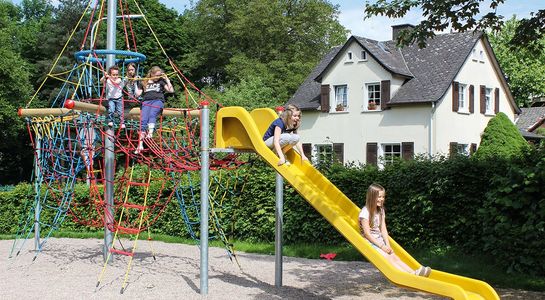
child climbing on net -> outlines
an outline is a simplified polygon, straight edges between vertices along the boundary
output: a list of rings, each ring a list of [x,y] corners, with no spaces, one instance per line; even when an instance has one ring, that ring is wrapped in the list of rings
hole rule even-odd
[[[384,206],[385,200],[385,189],[378,184],[371,184],[367,191],[366,198],[366,202],[359,215],[360,230],[362,234],[380,254],[384,256],[391,264],[400,270],[415,275],[427,277],[430,276],[431,268],[422,266],[415,270],[410,267],[401,260],[394,252],[389,243],[389,237],[385,220],[385,210]]]
[[[296,106],[291,104],[280,114],[279,118],[273,121],[263,136],[263,140],[268,147],[276,151],[276,152],[279,157],[278,165],[288,164],[290,163],[286,161],[284,153],[285,153],[294,146],[301,156],[302,160],[305,161],[308,159],[303,152],[302,145],[300,141],[300,137],[297,133],[297,129],[299,128],[301,120],[301,110]]]

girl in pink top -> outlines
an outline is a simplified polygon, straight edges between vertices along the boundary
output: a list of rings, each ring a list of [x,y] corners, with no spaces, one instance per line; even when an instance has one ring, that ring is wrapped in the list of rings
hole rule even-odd
[[[401,260],[394,252],[389,243],[389,235],[386,227],[384,203],[385,201],[385,189],[381,186],[377,184],[371,184],[368,189],[366,196],[366,203],[359,215],[360,230],[362,234],[380,254],[384,256],[391,264],[400,270],[406,272],[420,276],[428,277],[431,271],[429,267],[422,266],[415,270],[410,267]]]

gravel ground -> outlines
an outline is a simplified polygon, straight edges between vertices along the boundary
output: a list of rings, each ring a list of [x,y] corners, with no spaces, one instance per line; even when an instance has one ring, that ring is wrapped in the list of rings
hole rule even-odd
[[[223,248],[209,248],[209,272],[208,293],[206,297],[200,295],[199,263],[200,252],[197,246],[143,241],[139,242],[128,279],[128,284],[122,296],[120,292],[128,262],[128,257],[116,256],[113,263],[107,267],[99,287],[95,287],[102,268],[102,239],[59,239],[51,238],[36,260],[32,261],[34,252],[29,249],[33,247],[33,241],[27,241],[26,247],[17,258],[8,258],[14,240],[0,240],[0,299],[173,299],[177,298],[192,299],[412,299],[442,299],[431,295],[397,287],[389,282],[370,263],[332,261],[285,257],[283,267],[283,287],[275,288],[275,271],[274,256],[237,253],[242,269],[229,260]],[[540,293],[512,290],[497,290],[502,299],[545,299],[545,293]],[[154,250],[156,259],[154,261],[150,245]]]

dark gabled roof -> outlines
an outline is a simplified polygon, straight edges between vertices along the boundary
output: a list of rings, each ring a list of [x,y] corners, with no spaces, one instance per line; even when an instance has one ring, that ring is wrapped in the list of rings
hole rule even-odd
[[[426,48],[420,49],[416,44],[402,48],[397,48],[394,41],[381,42],[356,36],[352,36],[344,45],[333,48],[320,62],[288,102],[295,104],[305,109],[317,109],[320,105],[320,82],[323,75],[334,60],[339,59],[340,54],[354,41],[358,43],[379,63],[387,70],[392,73],[406,78],[407,80],[395,93],[388,104],[392,105],[409,103],[434,102],[442,99],[456,76],[467,59],[476,43],[482,36],[482,32],[467,32],[463,33],[452,33],[436,35],[433,39],[428,40]],[[496,62],[494,66],[501,76],[501,70]],[[518,113],[518,109],[510,96],[511,101]],[[504,86],[507,90],[508,96],[510,95],[508,87]]]
[[[530,107],[528,108],[521,108],[522,113],[521,113],[516,121],[516,126],[520,129],[526,131],[530,128],[537,123],[541,121],[545,118],[545,107]]]
[[[320,105],[320,83],[314,80],[317,76],[323,72],[340,50],[343,46],[336,46],[331,49],[323,58],[318,65],[314,68],[310,74],[305,80],[299,87],[288,103],[297,105],[301,109],[317,109]]]
[[[321,72],[313,79],[317,81],[321,81],[322,76],[332,64],[330,63],[335,60],[340,59],[339,55],[344,52],[345,49],[348,48],[352,41],[356,42],[364,49],[368,52],[371,57],[372,57],[387,70],[395,74],[412,79],[413,76],[407,67],[400,52],[395,48],[395,44],[373,40],[356,36],[351,36],[345,44],[336,52],[334,57],[328,61],[331,62],[323,68]]]
[[[519,127],[519,131],[524,138],[528,140],[538,140],[545,139],[545,136],[540,135],[535,133],[526,131],[527,130],[521,129]]]
[[[421,49],[416,45],[414,45],[400,49],[404,59],[409,69],[416,77],[403,84],[391,99],[389,104],[394,104],[424,102],[434,102],[440,100],[444,95],[466,60],[470,54],[473,48],[482,35],[480,32],[467,32],[463,33],[451,33],[438,35],[428,41],[427,47]]]

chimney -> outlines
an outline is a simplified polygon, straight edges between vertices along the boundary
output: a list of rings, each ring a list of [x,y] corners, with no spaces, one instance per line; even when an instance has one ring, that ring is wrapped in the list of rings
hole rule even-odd
[[[411,24],[402,24],[398,25],[393,25],[392,28],[392,40],[396,41],[401,31],[406,30],[410,30],[415,28],[415,26]]]

